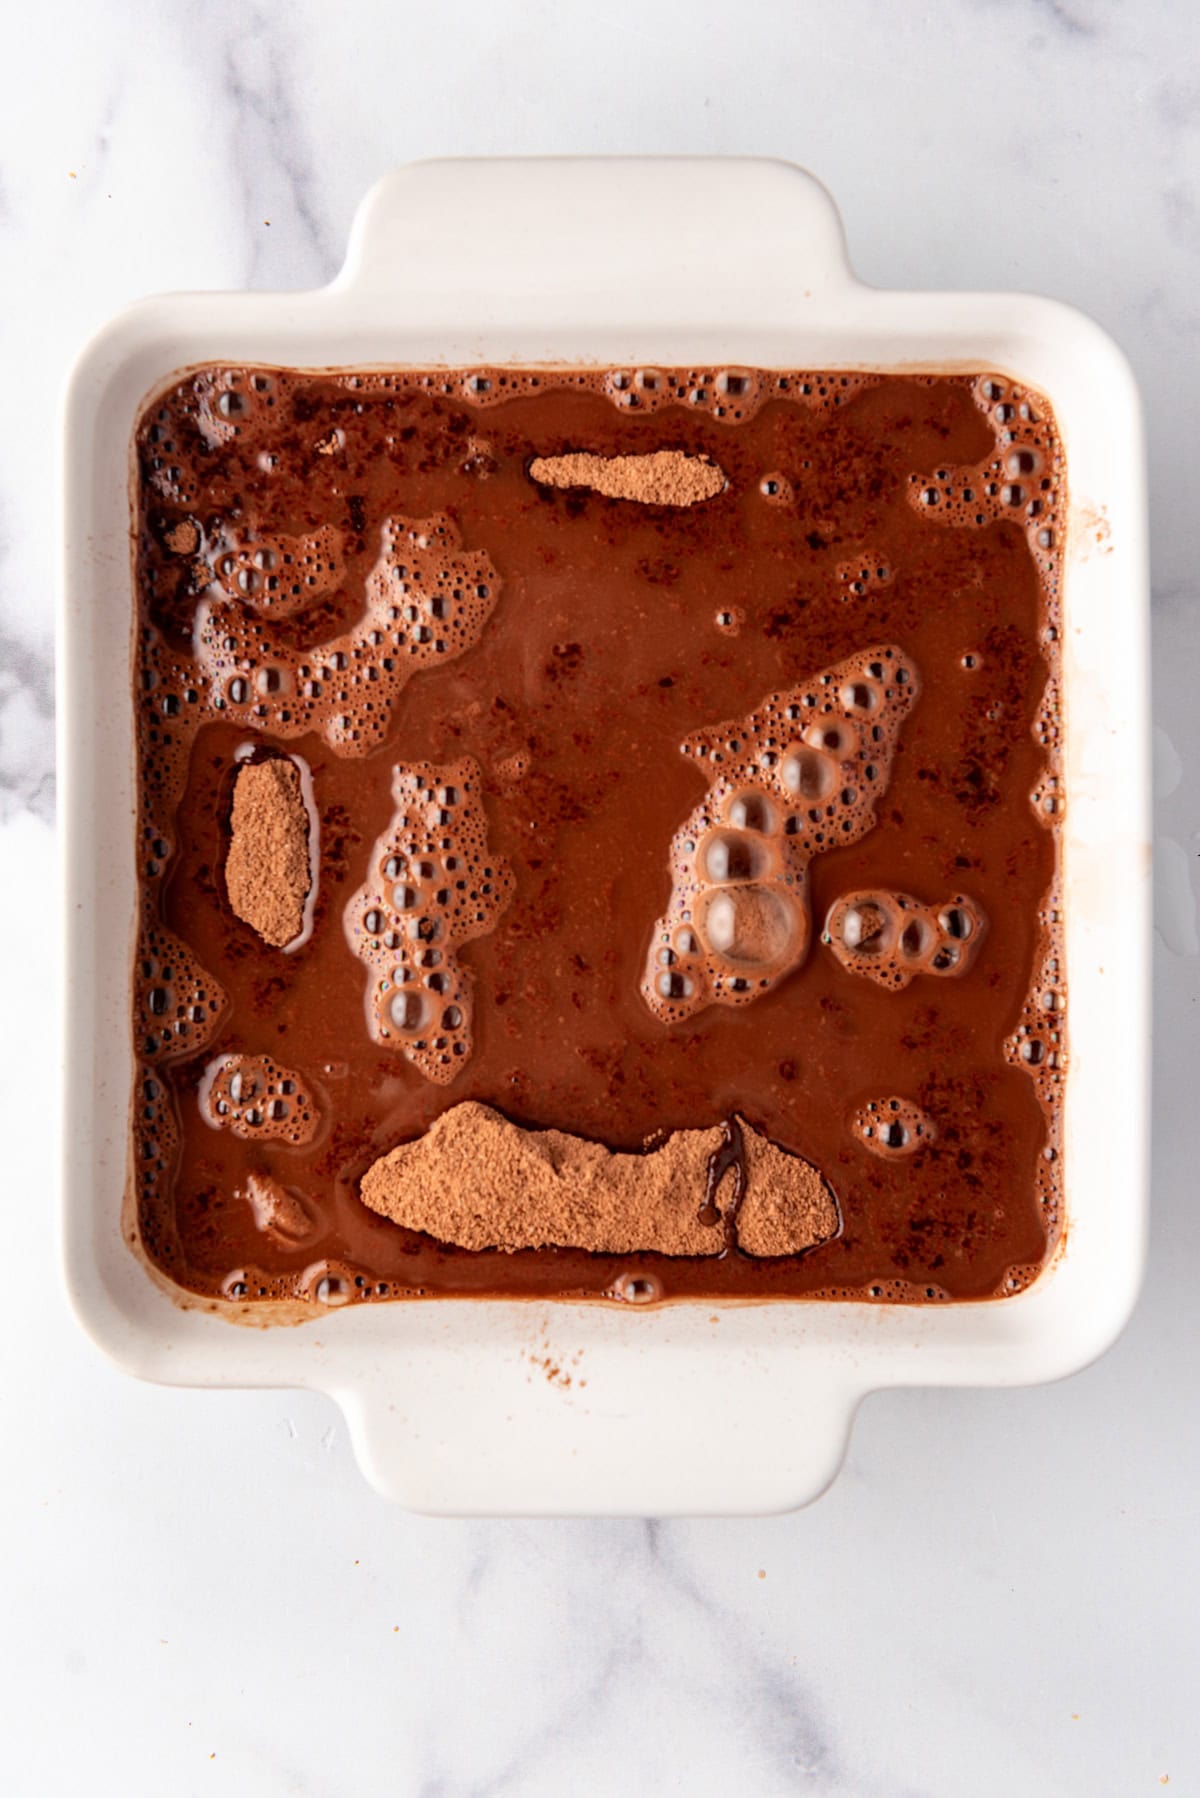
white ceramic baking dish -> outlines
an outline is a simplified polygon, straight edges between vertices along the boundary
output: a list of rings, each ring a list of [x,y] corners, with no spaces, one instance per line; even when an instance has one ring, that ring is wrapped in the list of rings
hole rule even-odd
[[[444,1513],[740,1513],[790,1508],[816,1496],[838,1467],[856,1404],[869,1390],[898,1385],[1003,1385],[1052,1379],[1082,1367],[1114,1340],[1134,1303],[1144,1251],[1148,1043],[1147,583],[1143,454],[1138,399],[1124,358],[1088,318],[1051,301],[1019,295],[881,292],[864,287],[849,271],[838,214],[824,190],[802,170],[761,160],[561,160],[428,163],[386,177],[360,207],[343,272],[320,292],[151,298],[116,319],[85,349],[66,406],[65,559],[59,694],[67,947],[63,1126],[66,1272],[76,1310],[99,1346],[132,1374],[177,1385],[315,1387],[340,1401],[368,1477],[411,1508]],[[182,1308],[152,1281],[121,1239],[131,1075],[127,996],[134,881],[130,627],[129,442],[138,402],[174,369],[210,359],[304,366],[575,362],[1000,370],[1048,393],[1066,442],[1070,501],[1065,643],[1066,775],[1065,900],[1071,1052],[1065,1115],[1066,1232],[1050,1267],[1030,1289],[1005,1300],[937,1308],[842,1303],[678,1304],[661,1308],[452,1300],[343,1310],[298,1328],[241,1329],[201,1308]]]

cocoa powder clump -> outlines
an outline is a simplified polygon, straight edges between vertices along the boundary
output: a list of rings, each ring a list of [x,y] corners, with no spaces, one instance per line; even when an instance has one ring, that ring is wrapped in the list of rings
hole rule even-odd
[[[172,553],[181,556],[191,555],[198,549],[200,541],[200,534],[197,526],[191,519],[185,519],[178,522],[165,533],[165,542]]]
[[[226,861],[226,884],[232,909],[269,944],[281,948],[301,934],[311,877],[309,861],[309,827],[298,768],[285,757],[244,764],[235,779],[230,844]]]
[[[727,1206],[733,1201],[734,1181],[724,1178],[711,1206],[708,1193],[710,1164],[725,1140],[721,1126],[674,1132],[662,1145],[643,1153],[617,1153],[598,1143],[557,1130],[533,1131],[520,1128],[486,1105],[469,1100],[440,1115],[422,1137],[393,1149],[369,1167],[360,1185],[364,1204],[399,1224],[469,1250],[562,1247],[612,1254],[643,1252],[696,1256],[718,1255],[726,1248]],[[839,1218],[833,1198],[817,1170],[800,1158],[783,1152],[743,1125],[748,1190],[737,1216],[738,1245],[755,1255],[795,1254],[836,1233]]]
[[[256,1226],[262,1232],[273,1235],[286,1242],[298,1242],[313,1233],[313,1221],[303,1201],[272,1175],[252,1170],[246,1181],[245,1196],[253,1215]]]
[[[526,1131],[483,1104],[467,1101],[440,1115],[423,1137],[397,1147],[372,1165],[361,1182],[364,1203],[400,1224],[471,1250],[576,1247],[599,1253],[625,1253],[648,1250],[677,1255],[716,1255],[725,1245],[721,1227],[699,1222],[709,1158],[722,1141],[720,1128],[676,1132],[661,1147],[647,1153],[614,1153],[603,1145],[556,1130]]]
[[[747,1255],[766,1258],[799,1254],[837,1235],[841,1227],[836,1199],[818,1169],[810,1162],[777,1146],[765,1137],[743,1126],[746,1192],[736,1217],[737,1245]]]
[[[711,499],[724,490],[728,483],[722,470],[708,459],[675,450],[662,450],[646,454],[608,457],[582,452],[535,458],[530,465],[530,477],[538,484],[561,488],[586,487],[608,498],[683,508]]]

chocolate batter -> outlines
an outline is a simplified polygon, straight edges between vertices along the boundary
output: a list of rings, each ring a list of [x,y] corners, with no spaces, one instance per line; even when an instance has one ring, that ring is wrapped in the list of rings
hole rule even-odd
[[[329,374],[204,367],[146,405],[136,432],[135,551],[141,937],[134,974],[133,1240],[178,1286],[210,1298],[334,1304],[426,1295],[846,1297],[940,1302],[1005,1295],[1033,1279],[1056,1240],[1065,1000],[1056,878],[1061,818],[1058,587],[1065,476],[1050,409],[1042,398],[991,374],[902,377],[738,370],[501,370]],[[370,1210],[359,1186],[371,1166],[468,1101],[528,1130],[563,1132],[625,1155],[720,1127],[723,1161],[695,1191],[696,1214],[717,1233],[708,1254],[460,1248]],[[742,1138],[804,1158],[835,1199],[837,1230],[802,1255],[739,1243],[729,1195],[747,1187]],[[241,829],[233,898],[227,873],[238,772],[283,757],[287,819]],[[274,862],[253,863],[256,828],[266,845],[292,841],[285,899],[240,897]],[[303,909],[296,883],[304,852],[317,876]],[[448,1168],[458,1211],[470,1157]]]

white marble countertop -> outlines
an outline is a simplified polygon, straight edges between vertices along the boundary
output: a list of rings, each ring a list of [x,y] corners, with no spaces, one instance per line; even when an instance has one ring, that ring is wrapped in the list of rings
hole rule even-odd
[[[0,131],[0,252],[5,279],[0,487],[0,1092],[14,1276],[0,1320],[1,1789],[17,1798],[73,1794],[434,1795],[803,1792],[862,1798],[1111,1798],[1200,1788],[1196,1711],[1200,1495],[1196,1396],[1200,1214],[1190,1162],[1196,1146],[1200,733],[1194,425],[1200,416],[1200,36],[1196,12],[1167,0],[931,0],[918,7],[812,0],[611,0],[603,9],[526,0],[181,5],[46,0],[9,25]],[[1159,783],[1154,1235],[1146,1293],[1126,1337],[1097,1367],[1059,1386],[1032,1391],[891,1393],[864,1406],[841,1478],[809,1512],[764,1522],[436,1524],[399,1514],[365,1487],[333,1404],[309,1395],[185,1393],[134,1385],[101,1363],[68,1317],[56,1268],[55,1198],[41,1145],[55,1136],[55,1042],[43,1009],[56,990],[51,679],[56,385],[84,335],[135,295],[168,288],[311,286],[335,272],[356,200],[387,166],[421,155],[567,151],[770,152],[811,166],[839,199],[858,271],[884,286],[1029,287],[1093,312],[1130,354],[1148,404],[1152,485]]]

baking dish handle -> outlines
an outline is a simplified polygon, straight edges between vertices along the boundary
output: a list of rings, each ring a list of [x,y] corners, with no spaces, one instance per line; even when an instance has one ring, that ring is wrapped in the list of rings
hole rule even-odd
[[[571,1515],[702,1516],[790,1511],[815,1499],[833,1479],[843,1458],[854,1413],[866,1389],[844,1354],[799,1353],[786,1321],[727,1311],[720,1322],[704,1306],[689,1319],[639,1317],[654,1339],[641,1345],[601,1308],[480,1307],[475,1341],[443,1339],[326,1385],[344,1412],[355,1454],[370,1483],[385,1496],[419,1512],[468,1515]]]
[[[576,321],[583,311],[628,317],[631,293],[650,322],[678,323],[681,307],[694,312],[698,297],[710,315],[745,318],[747,297],[753,297],[756,313],[793,311],[815,297],[853,284],[840,217],[828,192],[810,173],[782,161],[748,158],[573,158],[435,160],[403,166],[381,179],[363,200],[354,219],[346,262],[334,285],[362,294],[444,294],[469,301],[478,322],[491,324],[518,300],[524,321],[560,314],[564,298],[570,297]]]

